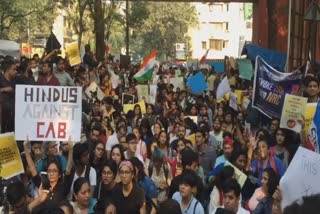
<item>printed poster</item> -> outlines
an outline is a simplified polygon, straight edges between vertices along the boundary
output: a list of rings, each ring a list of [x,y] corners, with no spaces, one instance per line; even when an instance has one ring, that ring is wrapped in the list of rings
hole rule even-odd
[[[305,123],[305,129],[304,127],[305,136],[308,136],[309,132],[309,129],[315,115],[316,110],[317,106],[317,103],[307,103],[306,108],[305,115],[304,113]]]
[[[123,106],[123,110],[126,115],[128,111],[133,110],[134,110],[134,106],[137,104],[139,105],[141,109],[141,113],[144,114],[146,114],[146,106],[144,100],[143,100],[139,102],[134,104],[124,104]]]
[[[96,82],[92,82],[89,86],[89,87],[86,88],[85,93],[90,99],[95,99],[93,100],[97,99],[101,101],[104,99],[105,95],[98,85],[97,86]]]
[[[253,107],[258,109],[263,114],[270,118],[281,118],[282,108],[284,103],[285,95],[288,94],[298,94],[301,84],[301,80],[303,75],[298,73],[283,73],[276,70],[266,63],[261,57],[257,56],[256,61],[254,84],[253,93],[253,97],[252,104],[253,102]]]
[[[235,166],[228,161],[226,161],[224,166],[232,166],[230,167],[234,168],[235,172],[235,179],[237,180],[241,187],[243,187],[244,184],[247,179],[247,175],[245,174]]]
[[[30,141],[68,141],[70,136],[72,141],[80,141],[81,131],[82,103],[82,87],[63,87],[59,86],[55,87],[47,86],[23,85],[16,85],[15,114],[15,136],[16,140],[25,140],[28,134]]]
[[[6,133],[4,134],[0,134],[0,177],[4,178],[5,179],[9,179],[24,172],[24,169],[20,154],[18,149],[17,144],[14,138],[14,133]]]
[[[302,120],[302,117],[305,113],[307,101],[307,98],[304,97],[287,94],[286,94],[284,103],[282,111],[280,123],[280,127],[294,131],[298,133],[300,133],[300,132],[302,128],[300,122],[299,124],[299,120]]]

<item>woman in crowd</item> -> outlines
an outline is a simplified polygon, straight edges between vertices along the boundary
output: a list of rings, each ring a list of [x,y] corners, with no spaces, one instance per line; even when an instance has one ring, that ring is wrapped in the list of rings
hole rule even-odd
[[[136,136],[137,140],[137,147],[136,154],[140,155],[145,159],[146,159],[147,153],[146,143],[141,139],[141,133],[140,129],[136,127],[136,128],[133,129],[133,134]]]
[[[148,119],[143,119],[140,126],[141,140],[146,143],[144,144],[149,144],[153,137],[152,130],[151,132],[151,127]]]
[[[141,108],[139,104],[136,104],[134,107],[133,112],[132,124],[131,122],[132,126],[132,128],[138,127],[137,124],[138,119],[143,117],[142,116]]]
[[[171,158],[172,154],[171,155],[171,151],[168,140],[168,136],[166,132],[165,131],[161,131],[159,137],[159,143],[158,147],[165,156],[165,157],[170,158]]]
[[[98,177],[100,177],[102,169],[102,165],[106,158],[106,152],[104,142],[103,144],[100,140],[95,146],[93,151],[90,155],[90,161],[89,159],[90,165],[90,166],[94,168],[96,170],[97,176]]]
[[[157,199],[157,188],[155,184],[151,179],[149,176],[147,176],[144,170],[144,166],[143,165],[139,159],[135,157],[134,157],[130,159],[130,161],[134,167],[136,172],[135,179],[138,183],[140,187],[144,190],[146,202],[146,209],[147,213],[156,214],[156,210],[158,202]]]
[[[286,147],[287,140],[286,137],[286,132],[284,129],[280,128],[279,128],[275,131],[275,135],[276,145],[270,148],[270,155],[278,157],[282,162],[286,169],[288,167],[289,163],[289,152]]]
[[[152,126],[152,131],[154,139],[155,138],[159,138],[160,133],[163,129],[161,123],[157,122]]]
[[[147,119],[148,120],[150,125],[153,124],[155,124],[156,119],[156,115],[154,113],[154,106],[151,104],[146,104],[146,113],[143,119]]]
[[[124,151],[124,150],[121,144],[117,144],[113,146],[111,150],[111,160],[113,160],[116,164],[118,168],[120,164],[120,163],[125,160]],[[118,173],[117,174],[115,179],[118,184],[120,181],[120,177]]]
[[[276,190],[278,185],[279,185],[279,175],[278,175],[274,172],[272,168],[267,168],[263,171],[262,178],[262,182],[261,189],[256,191],[249,202],[249,207],[253,212],[253,214],[272,214],[272,206],[273,198],[272,200],[273,195]]]
[[[181,154],[181,152],[186,146],[185,142],[182,140],[178,140],[177,144],[177,148],[176,155],[172,161],[170,161],[170,163],[172,167],[172,173],[173,177],[179,176],[182,172]]]
[[[94,212],[94,207],[96,203],[96,199],[95,198],[91,198],[91,191],[89,182],[86,178],[80,177],[74,182],[73,189],[75,201],[70,203],[72,204],[73,209],[73,213],[76,214],[93,214]]]
[[[257,143],[258,153],[258,159],[252,161],[251,166],[251,171],[254,176],[258,178],[258,185],[261,186],[261,185],[263,170],[267,168],[272,168],[278,175],[283,176],[283,175],[285,171],[285,167],[280,159],[274,156],[270,155],[270,150],[268,142],[264,139],[260,138]],[[252,159],[252,151],[254,150],[248,150],[251,151],[248,155],[248,163],[250,163]]]
[[[119,187],[113,194],[113,199],[118,213],[125,214],[145,214],[146,212],[145,194],[142,188],[139,187],[135,180],[135,175],[136,175],[134,167],[130,161],[121,161],[119,168],[119,174],[121,179],[121,183]]]
[[[72,179],[71,172],[73,161],[73,143],[69,138],[69,152],[67,165],[65,171],[63,171],[61,164],[57,159],[52,159],[47,161],[47,167],[42,170],[41,177],[37,171],[31,156],[28,148],[29,140],[27,139],[24,144],[24,149],[28,166],[31,172],[35,185],[39,188],[42,183],[42,188],[48,192],[47,196],[46,201],[51,202],[57,204],[61,203],[63,201],[67,200],[67,196],[70,190],[70,187],[72,183]]]
[[[168,197],[168,190],[172,180],[173,176],[172,177],[172,172],[170,164],[165,160],[165,156],[158,148],[153,152],[151,161],[150,161],[148,166],[146,166],[147,171],[147,175],[151,178],[157,187],[158,191],[158,200],[160,203],[167,199]]]
[[[94,197],[98,200],[103,200],[112,198],[112,196],[115,191],[119,186],[119,185],[116,181],[117,173],[118,175],[117,170],[118,166],[115,162],[111,160],[108,160],[103,163],[101,177],[99,177],[99,180],[98,185],[95,189]]]

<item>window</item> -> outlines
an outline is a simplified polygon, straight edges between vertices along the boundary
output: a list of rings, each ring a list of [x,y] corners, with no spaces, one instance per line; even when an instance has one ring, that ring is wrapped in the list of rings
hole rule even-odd
[[[210,22],[209,25],[210,23],[210,28],[211,28],[216,31],[222,31],[223,29],[223,23],[215,22]]]
[[[229,9],[229,4],[227,2],[226,6],[226,10],[228,13]]]
[[[213,50],[216,50],[221,51],[223,47],[223,41],[221,40],[214,39],[210,39],[209,42],[209,48]]]
[[[202,49],[207,49],[207,42],[206,41],[202,41]]]
[[[214,4],[210,3],[209,6],[209,12],[213,12],[214,10]]]
[[[246,22],[246,27],[247,29],[251,29],[252,27],[252,22]]]
[[[228,48],[228,43],[230,42],[226,40],[224,41],[223,42],[223,48]]]
[[[213,13],[219,14],[223,12],[223,4],[210,4],[209,7],[209,11]]]

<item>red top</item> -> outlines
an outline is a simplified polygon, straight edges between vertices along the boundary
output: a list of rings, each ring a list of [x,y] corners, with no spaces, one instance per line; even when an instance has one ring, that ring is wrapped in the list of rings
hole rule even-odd
[[[51,78],[48,82],[47,79],[47,77],[45,76],[39,76],[37,83],[40,85],[55,86],[60,86],[60,83],[58,79],[57,79],[53,74]]]

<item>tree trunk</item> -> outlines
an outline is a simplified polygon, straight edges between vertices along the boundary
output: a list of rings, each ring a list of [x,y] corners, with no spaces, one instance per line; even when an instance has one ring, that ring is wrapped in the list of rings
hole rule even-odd
[[[82,6],[81,4],[81,0],[78,0],[78,4],[79,16],[79,27],[78,42],[78,46],[79,50],[80,50],[82,39],[84,26],[83,28],[83,16],[85,9],[86,5]]]
[[[95,0],[94,8],[95,14],[95,20],[94,18],[95,24],[95,28],[96,46],[96,54],[97,60],[103,60],[105,55],[104,33],[105,29],[104,20],[104,16],[102,8],[102,4],[101,0]]]

